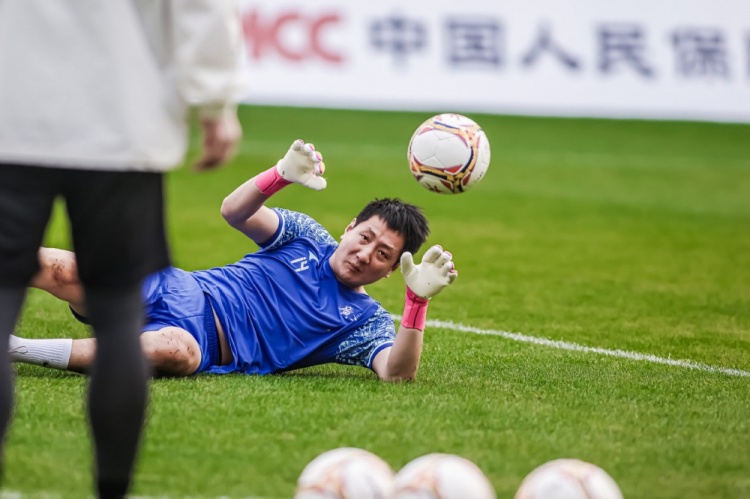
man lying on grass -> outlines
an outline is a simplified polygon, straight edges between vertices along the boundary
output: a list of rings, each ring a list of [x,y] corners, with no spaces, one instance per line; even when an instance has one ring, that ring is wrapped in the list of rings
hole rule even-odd
[[[225,373],[268,374],[331,362],[364,366],[374,371],[383,380],[414,380],[421,354],[428,301],[457,278],[450,253],[435,245],[426,252],[421,263],[415,266],[412,256],[427,239],[429,231],[427,220],[418,208],[395,199],[372,200],[346,228],[339,244],[319,223],[303,213],[263,206],[272,194],[294,182],[319,191],[326,187],[322,157],[311,144],[298,140],[275,166],[242,184],[224,200],[220,211],[228,223],[257,243],[260,249],[233,264],[193,273],[169,267],[148,277],[141,286],[147,312],[140,342],[157,376],[186,376],[198,373]],[[9,348],[13,361],[84,373],[92,364],[96,348],[95,339],[27,339],[11,336]],[[86,310],[82,287],[78,280],[75,255],[65,250],[42,248],[39,253],[41,269],[30,284],[67,302],[76,317],[85,322]],[[398,335],[391,315],[366,293],[364,287],[390,275],[400,265],[406,284],[405,305]]]

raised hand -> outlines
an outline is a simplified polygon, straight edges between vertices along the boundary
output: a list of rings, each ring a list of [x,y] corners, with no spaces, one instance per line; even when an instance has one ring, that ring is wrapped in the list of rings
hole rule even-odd
[[[325,170],[325,165],[321,153],[315,150],[313,144],[306,143],[298,138],[292,145],[284,157],[277,163],[276,168],[279,175],[286,181],[296,183],[315,190],[324,190],[327,184],[326,179],[321,176]]]
[[[403,253],[400,261],[401,271],[407,286],[415,296],[425,299],[429,299],[436,295],[455,280],[458,274],[454,267],[451,253],[443,250],[441,246],[436,245],[428,249],[423,256],[421,263],[415,266],[412,254],[408,252]]]

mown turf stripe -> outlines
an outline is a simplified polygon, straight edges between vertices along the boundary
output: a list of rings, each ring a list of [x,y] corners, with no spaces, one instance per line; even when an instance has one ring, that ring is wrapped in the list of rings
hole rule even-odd
[[[497,336],[511,340],[565,350],[592,353],[637,361],[641,361],[709,372],[741,377],[750,377],[750,372],[738,369],[715,366],[689,360],[674,359],[661,357],[655,355],[621,350],[613,350],[595,347],[591,347],[574,343],[537,337],[524,334],[498,330],[482,329],[448,321],[436,320],[427,320],[427,326],[475,334]],[[393,316],[394,320],[400,320],[401,316]]]

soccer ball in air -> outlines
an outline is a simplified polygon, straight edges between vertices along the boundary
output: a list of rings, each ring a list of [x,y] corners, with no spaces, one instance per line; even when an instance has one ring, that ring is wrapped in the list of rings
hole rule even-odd
[[[576,459],[558,459],[544,464],[536,468],[525,478],[516,494],[514,499],[622,499],[623,496],[618,486],[611,476],[598,466]]]
[[[482,471],[472,462],[458,455],[434,453],[417,458],[409,463],[395,476],[393,499],[495,499],[496,495],[493,487]]]
[[[384,499],[389,497],[392,490],[394,474],[390,466],[378,456],[362,449],[345,447],[327,451],[314,458],[304,469],[298,479],[295,499]]]
[[[437,193],[461,193],[474,187],[484,176],[490,164],[490,145],[484,132],[476,122],[464,116],[456,114],[440,114],[429,119],[417,128],[410,141],[407,155],[411,173],[422,186]]]

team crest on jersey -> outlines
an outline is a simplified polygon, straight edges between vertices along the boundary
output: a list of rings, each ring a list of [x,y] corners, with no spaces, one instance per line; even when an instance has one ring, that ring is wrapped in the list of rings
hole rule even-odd
[[[348,305],[339,308],[339,312],[341,316],[345,319],[352,321],[357,320],[359,317],[354,308]]]

